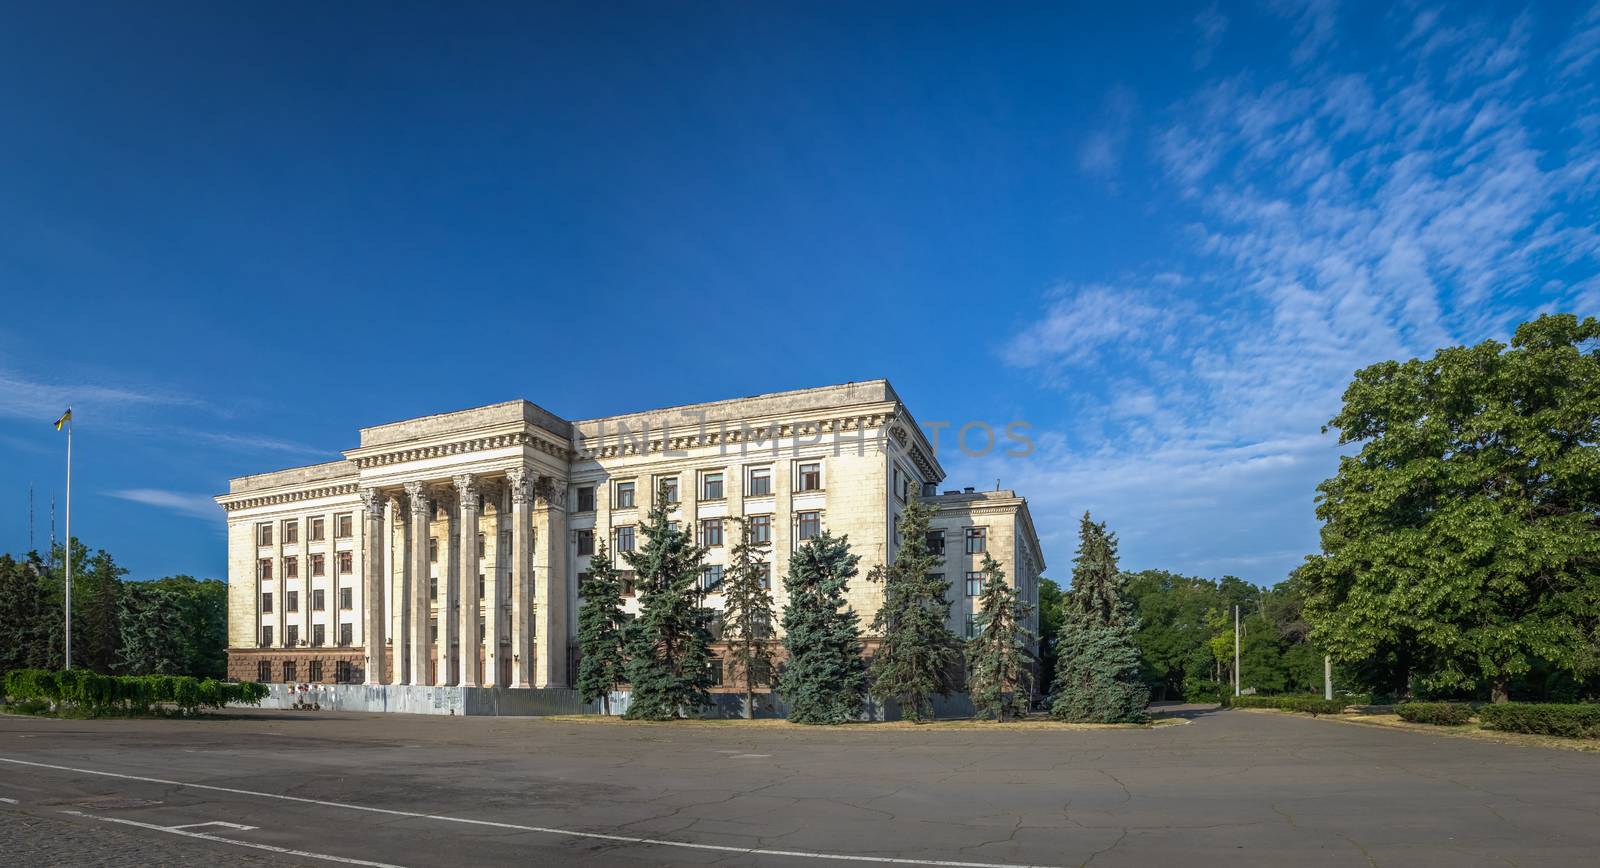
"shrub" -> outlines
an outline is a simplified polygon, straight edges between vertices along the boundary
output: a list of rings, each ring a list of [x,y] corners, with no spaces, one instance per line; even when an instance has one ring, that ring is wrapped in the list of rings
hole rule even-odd
[[[1396,706],[1395,712],[1403,719],[1410,722],[1446,726],[1452,726],[1466,724],[1474,714],[1470,704],[1458,702],[1408,702]]]
[[[193,714],[202,708],[219,708],[234,702],[256,705],[267,695],[267,687],[253,682],[231,683],[185,676],[156,675],[142,676],[108,676],[81,669],[59,672],[44,670],[16,670],[6,674],[3,686],[5,696],[14,704],[32,707],[42,704],[69,706],[76,712],[90,716],[117,714],[148,714],[155,703],[175,704],[183,714]]]
[[[1316,715],[1341,713],[1349,703],[1344,699],[1326,700],[1316,695],[1279,695],[1275,696],[1250,695],[1236,697],[1224,696],[1224,706],[1238,708],[1265,708]]]
[[[1569,704],[1543,703],[1513,703],[1489,704],[1478,709],[1479,719],[1486,728],[1504,731],[1578,738],[1600,738],[1600,703]]]

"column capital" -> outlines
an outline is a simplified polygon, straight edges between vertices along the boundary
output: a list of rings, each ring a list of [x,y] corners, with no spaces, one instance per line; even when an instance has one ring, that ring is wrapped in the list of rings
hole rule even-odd
[[[534,486],[534,491],[540,507],[549,507],[564,508],[566,500],[567,486],[565,481],[549,476],[540,476]]]
[[[532,493],[529,482],[531,477],[530,469],[524,465],[511,466],[507,471],[507,480],[512,493],[512,500],[514,504],[526,504],[530,501]]]
[[[359,491],[360,498],[369,517],[381,514],[381,509],[385,498],[378,488],[364,488]]]
[[[429,512],[425,493],[425,485],[420,481],[404,482],[404,489],[410,502],[411,511],[413,515],[425,515]]]
[[[471,500],[471,507],[476,507],[475,498],[479,491],[475,475],[470,473],[463,473],[453,477],[453,483],[459,494],[462,506],[466,508]]]

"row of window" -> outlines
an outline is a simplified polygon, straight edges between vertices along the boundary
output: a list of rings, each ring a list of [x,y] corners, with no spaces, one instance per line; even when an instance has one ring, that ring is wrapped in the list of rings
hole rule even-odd
[[[287,590],[284,598],[285,612],[299,612],[299,592],[294,590]],[[313,589],[311,593],[311,611],[325,611],[325,589]],[[353,590],[349,588],[341,588],[339,592],[340,608],[347,611],[353,609]],[[261,613],[265,614],[273,612],[273,592],[262,592]]]
[[[965,554],[983,554],[987,552],[987,527],[966,527],[964,531]],[[929,531],[925,539],[927,548],[931,554],[943,556],[946,550],[945,533],[942,529]],[[896,542],[899,542],[898,521],[897,517],[895,530]]]
[[[353,574],[353,553],[348,551],[336,552],[338,574],[349,575]],[[324,554],[310,554],[309,558],[310,576],[321,577],[326,575],[326,563]],[[300,577],[299,565],[301,560],[297,557],[291,556],[282,559],[284,578],[291,579]],[[273,558],[260,558],[258,562],[257,579],[274,579]]]
[[[258,523],[256,529],[257,542],[259,546],[273,546],[275,526],[281,529],[282,543],[286,545],[299,543],[299,519],[284,519],[276,523],[270,521]],[[335,515],[335,536],[340,539],[351,538],[353,534],[353,513],[341,513]],[[308,535],[309,541],[316,542],[325,540],[326,524],[324,517],[314,517],[309,519]]]
[[[823,491],[823,470],[821,461],[795,462],[793,478],[793,490],[798,493]],[[726,498],[726,471],[718,469],[698,471],[698,501],[718,501]],[[773,492],[772,481],[773,467],[768,465],[744,468],[744,497],[770,496]],[[611,484],[611,504],[613,509],[637,508],[637,480],[613,480]],[[656,490],[664,494],[669,503],[680,503],[680,474],[666,474],[653,477]],[[579,486],[576,491],[576,511],[581,513],[596,511],[596,486]]]
[[[326,645],[326,625],[316,624],[311,628],[310,647],[320,647]],[[338,646],[345,647],[353,644],[353,624],[349,622],[339,624]],[[284,642],[286,647],[295,647],[300,645],[299,625],[285,625]],[[274,626],[264,624],[261,628],[260,642],[262,647],[273,647]]]
[[[696,537],[698,545],[715,548],[725,545],[724,527],[727,518],[711,518],[698,520]],[[822,511],[802,511],[794,514],[794,540],[798,543],[820,535],[822,527]],[[637,528],[633,525],[624,525],[612,528],[612,552],[627,552],[636,550]],[[753,543],[770,543],[772,539],[772,515],[755,515],[746,517]],[[595,546],[595,531],[591,529],[580,529],[575,532],[578,556],[593,555]],[[679,523],[671,522],[672,529],[677,529]]]
[[[350,660],[335,661],[335,683],[353,683],[355,679],[355,670]],[[321,682],[324,676],[323,660],[312,660],[308,662],[306,674],[308,682]],[[299,681],[296,661],[285,660],[281,664],[282,682],[295,683]],[[271,682],[273,673],[271,660],[259,660],[258,664],[257,681],[262,682]]]
[[[501,559],[504,559],[505,553],[510,551],[512,543],[512,531],[501,531],[499,537],[499,547],[498,551]],[[428,551],[429,561],[435,564],[438,560],[440,549],[439,538],[431,536],[428,541]],[[480,531],[477,535],[477,558],[484,561],[487,557],[486,535]],[[535,549],[535,536],[530,534],[528,540],[530,551]]]

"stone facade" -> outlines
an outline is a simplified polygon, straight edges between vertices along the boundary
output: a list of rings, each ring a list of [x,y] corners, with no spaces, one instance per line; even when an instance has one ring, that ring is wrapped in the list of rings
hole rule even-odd
[[[862,564],[849,601],[867,622],[881,603],[881,590],[864,578],[873,566],[894,557],[893,533],[906,496],[931,495],[945,475],[930,444],[887,381],[878,380],[570,422],[522,400],[365,428],[341,461],[234,479],[219,501],[228,520],[230,677],[256,679],[264,660],[274,680],[283,680],[286,660],[304,681],[313,658],[320,661],[323,682],[339,673],[368,684],[550,688],[569,686],[573,666],[578,582],[597,539],[615,548],[637,538],[652,493],[664,484],[677,487],[672,518],[705,537],[709,567],[725,566],[741,517],[770,527],[773,591],[778,608],[785,604],[781,578],[801,537],[823,528],[848,537]],[[969,491],[932,496],[939,509],[935,525],[945,531],[954,605],[951,627],[961,633],[967,620],[962,576],[973,567],[961,541],[966,528],[983,526],[992,552],[1029,602],[1035,602],[1043,561],[1025,501],[1013,493]]]

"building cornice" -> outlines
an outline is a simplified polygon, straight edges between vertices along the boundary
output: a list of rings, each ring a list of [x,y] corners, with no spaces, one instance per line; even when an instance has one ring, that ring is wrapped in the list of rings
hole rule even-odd
[[[723,423],[673,436],[670,429],[660,431],[653,429],[636,432],[602,431],[596,444],[592,439],[579,439],[576,444],[576,457],[589,460],[653,454],[749,442],[762,444],[762,449],[785,438],[818,436],[843,432],[880,428],[893,417],[888,411],[877,411],[818,420],[798,421],[763,421],[752,424],[743,421],[736,427]]]
[[[252,493],[245,495],[220,495],[214,498],[227,513],[236,511],[332,497],[352,496],[357,493],[358,486],[356,481],[317,485],[311,487],[273,492]]]
[[[573,453],[569,446],[551,438],[541,436],[530,430],[513,430],[460,438],[454,438],[432,443],[414,443],[353,449],[342,453],[360,470],[364,470],[416,461],[515,447],[530,447],[564,461],[572,460]]]

